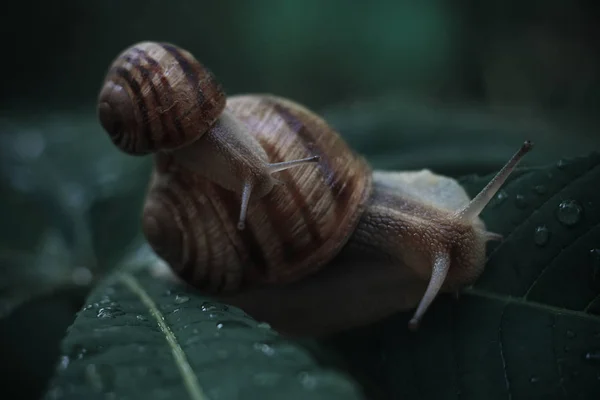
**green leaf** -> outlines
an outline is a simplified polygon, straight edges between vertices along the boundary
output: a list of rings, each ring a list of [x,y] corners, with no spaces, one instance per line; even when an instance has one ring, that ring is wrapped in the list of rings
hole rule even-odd
[[[600,399],[600,191],[597,186],[600,181],[600,154],[586,156],[545,167],[520,169],[483,213],[488,229],[505,235],[505,240],[489,249],[489,261],[481,278],[457,299],[442,294],[434,303],[416,335],[406,329],[411,312],[399,314],[371,326],[344,333],[323,341],[322,345],[343,355],[357,375],[364,375],[392,398],[453,399],[552,399],[557,398]],[[462,182],[472,196],[485,186],[492,176],[463,178]]]
[[[47,399],[68,398],[79,399],[83,398],[158,399],[168,398],[187,399],[230,399],[245,398],[268,399],[362,399],[359,387],[341,373],[319,366],[306,350],[282,338],[265,324],[258,323],[238,309],[214,302],[173,282],[156,278],[145,270],[134,274],[128,272],[116,274],[104,285],[97,288],[90,297],[88,303],[78,315],[62,345],[64,355],[59,363],[58,372],[46,396]]]

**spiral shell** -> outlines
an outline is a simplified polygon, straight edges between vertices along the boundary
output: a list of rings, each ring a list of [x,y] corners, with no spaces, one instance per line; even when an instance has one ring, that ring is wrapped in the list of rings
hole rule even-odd
[[[240,199],[236,195],[181,167],[170,154],[160,153],[156,155],[156,164],[143,212],[143,228],[145,236],[155,252],[169,264],[177,275],[190,284],[209,292],[227,292],[236,290],[243,286],[292,282],[316,271],[333,258],[349,238],[357,223],[371,191],[372,175],[370,167],[364,159],[352,151],[339,135],[323,119],[297,104],[275,96],[231,96],[227,102],[227,108],[246,125],[250,134],[255,137],[268,154],[271,162],[320,155],[318,166],[304,166],[280,172],[278,178],[284,183],[262,198],[251,200],[245,231],[236,230]]]
[[[187,51],[167,43],[142,42],[127,48],[113,62],[107,74],[98,98],[98,116],[102,125],[115,145],[128,154],[141,155],[158,151],[178,148],[199,139],[217,119],[225,107],[227,97],[212,73],[200,63]]]

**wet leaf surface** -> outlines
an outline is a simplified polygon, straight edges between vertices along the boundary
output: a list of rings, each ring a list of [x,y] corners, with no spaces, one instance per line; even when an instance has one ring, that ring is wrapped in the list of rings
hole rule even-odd
[[[600,347],[600,327],[598,278],[600,234],[600,154],[593,154],[539,168],[523,168],[514,175],[482,215],[489,229],[505,236],[504,241],[489,248],[489,259],[484,274],[473,287],[465,290],[457,300],[448,295],[440,296],[424,319],[421,329],[415,335],[405,329],[411,313],[403,313],[371,326],[338,335],[321,343],[325,348],[334,349],[345,356],[352,369],[365,376],[391,398],[480,399],[534,399],[559,398],[596,399],[600,397],[600,365],[597,361]],[[492,178],[471,176],[461,180],[473,197]]]
[[[360,387],[341,372],[319,366],[306,350],[282,338],[265,324],[261,324],[251,319],[240,310],[208,299],[170,282],[156,279],[147,272],[140,272],[136,274],[120,273],[114,276],[114,281],[95,290],[69,330],[62,347],[63,353],[58,366],[58,372],[46,396],[47,399],[113,398],[126,399],[159,399],[166,398],[215,399],[259,398],[264,399],[362,399]]]

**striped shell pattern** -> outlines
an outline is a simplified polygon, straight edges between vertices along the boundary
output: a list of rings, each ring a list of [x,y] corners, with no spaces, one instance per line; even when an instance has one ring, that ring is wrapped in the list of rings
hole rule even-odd
[[[208,292],[231,292],[247,286],[292,282],[315,272],[332,259],[346,242],[356,226],[371,191],[371,170],[366,160],[353,152],[336,131],[317,115],[293,102],[272,96],[254,95],[228,97],[226,107],[242,122],[265,149],[272,163],[316,155],[321,156],[316,168],[310,165],[279,172],[277,176],[283,183],[262,198],[251,200],[245,231],[236,230],[240,201],[234,192],[228,191],[177,164],[169,153],[156,153],[155,158],[156,163],[143,212],[143,228],[145,236],[155,252],[169,264],[175,273],[188,283]]]
[[[113,62],[108,72],[98,99],[98,116],[103,127],[109,134],[113,143],[126,153],[134,155],[142,155],[162,150],[174,149],[185,145],[201,137],[216,120],[225,107],[226,99],[224,92],[212,73],[194,58],[190,53],[171,44],[165,43],[142,42],[132,46],[122,52]]]

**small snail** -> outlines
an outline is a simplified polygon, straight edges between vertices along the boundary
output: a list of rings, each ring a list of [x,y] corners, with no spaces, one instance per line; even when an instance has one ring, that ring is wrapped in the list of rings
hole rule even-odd
[[[321,335],[372,322],[399,311],[417,307],[408,327],[415,330],[438,292],[452,292],[474,282],[484,269],[486,243],[502,236],[487,231],[479,214],[533,144],[526,142],[489,184],[472,200],[455,180],[426,171],[373,171],[367,161],[348,147],[339,134],[319,116],[293,101],[269,95],[239,95],[226,98],[216,80],[191,54],[170,44],[144,42],[130,47],[117,58],[107,76],[99,98],[99,120],[116,145],[130,154],[155,153],[155,164],[143,210],[142,229],[147,240],[158,256],[166,261],[178,277],[207,294],[234,305],[285,333]],[[235,229],[245,222],[245,230]]]
[[[215,79],[213,74],[201,64],[188,52],[170,44],[144,42],[128,48],[113,62],[98,98],[98,115],[101,125],[109,134],[114,144],[127,153],[134,155],[141,155],[158,151],[165,151],[175,156],[178,161],[222,186],[241,195],[241,208],[237,228],[243,229],[250,196],[262,197],[280,182],[272,177],[273,173],[316,161],[319,157],[314,157],[269,163],[267,154],[245,127],[232,113],[225,109],[226,98],[221,86]]]

